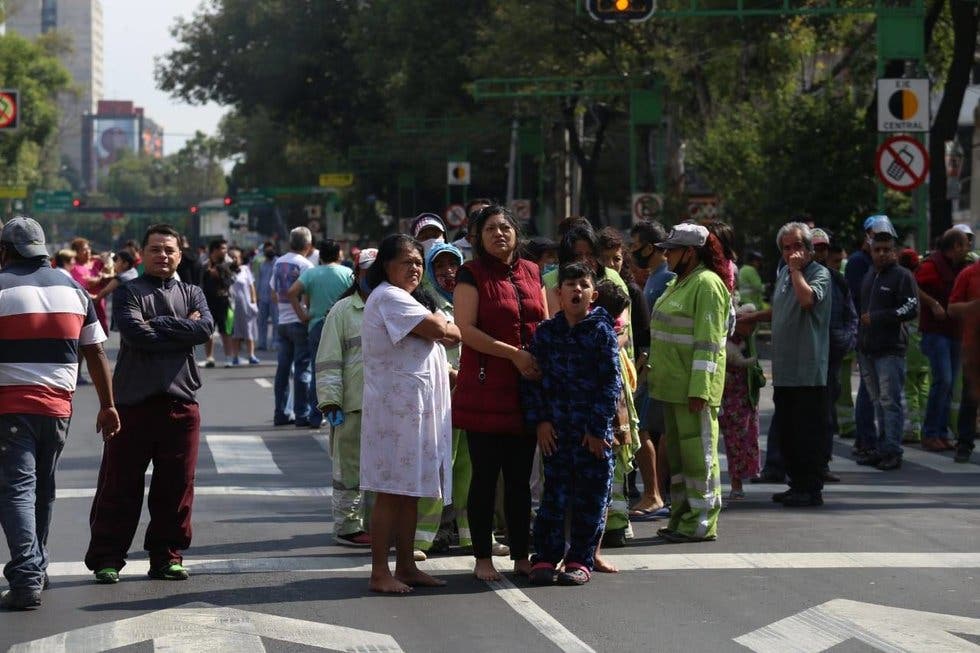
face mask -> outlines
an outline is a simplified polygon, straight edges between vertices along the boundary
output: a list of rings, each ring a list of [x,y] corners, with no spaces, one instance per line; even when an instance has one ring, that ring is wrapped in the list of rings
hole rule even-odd
[[[679,260],[675,266],[672,271],[679,277],[683,276],[690,266],[690,257],[687,257],[686,260],[683,258]]]
[[[649,262],[653,255],[644,256],[642,252],[645,246],[637,250],[631,252],[632,259],[635,265],[641,269],[647,269],[649,266]]]
[[[268,260],[270,260],[274,258],[276,253],[272,250],[266,250],[264,253],[264,257]]]
[[[360,278],[358,283],[360,291],[365,295],[370,294],[371,288],[369,284],[366,275]]]
[[[438,243],[445,243],[444,237],[440,237],[428,239],[422,241],[424,252],[426,256],[433,246]]]

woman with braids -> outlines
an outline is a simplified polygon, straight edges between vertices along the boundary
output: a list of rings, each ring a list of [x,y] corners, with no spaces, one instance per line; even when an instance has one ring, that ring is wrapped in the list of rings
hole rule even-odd
[[[671,474],[671,512],[668,525],[657,532],[663,543],[711,541],[717,539],[717,523],[722,504],[718,449],[718,413],[725,381],[726,343],[731,295],[722,277],[728,263],[719,240],[702,225],[680,224],[657,247],[665,250],[669,267],[677,275],[655,304],[651,318],[651,339],[649,387],[651,396],[664,403],[666,448]]]

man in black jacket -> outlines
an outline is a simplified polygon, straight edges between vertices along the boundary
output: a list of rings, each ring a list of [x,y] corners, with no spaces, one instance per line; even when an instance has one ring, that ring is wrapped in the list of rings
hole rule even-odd
[[[175,274],[181,258],[178,233],[169,224],[150,225],[143,240],[145,274],[117,288],[113,295],[113,317],[120,333],[120,350],[113,378],[114,395],[123,426],[117,435],[105,443],[97,488],[90,515],[91,539],[84,563],[95,573],[96,583],[117,583],[142,511],[146,469],[153,463],[148,502],[150,520],[143,543],[150,560],[149,577],[162,580],[185,580],[188,575],[182,564],[182,551],[189,547],[192,535],[191,518],[200,431],[200,414],[195,392],[202,386],[194,358],[194,346],[209,340],[215,327],[201,288],[180,281]]]
[[[864,277],[861,289],[861,312],[858,337],[858,352],[862,376],[875,407],[877,426],[877,448],[858,459],[858,464],[872,466],[884,471],[898,469],[901,465],[903,451],[901,445],[904,417],[904,401],[903,397],[908,335],[906,322],[913,320],[918,312],[917,286],[910,272],[897,264],[896,243],[897,235],[888,218],[879,218],[871,227],[872,235],[871,250],[873,266]]]

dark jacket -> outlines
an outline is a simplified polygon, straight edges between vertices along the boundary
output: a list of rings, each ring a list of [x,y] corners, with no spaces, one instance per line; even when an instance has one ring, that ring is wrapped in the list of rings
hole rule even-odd
[[[622,387],[619,365],[619,346],[612,319],[604,309],[596,307],[576,326],[571,327],[562,312],[540,324],[531,343],[530,351],[537,361],[543,375],[541,382],[527,384],[526,419],[533,427],[542,422],[552,422],[559,438],[580,441],[583,435],[587,434],[604,439],[611,443],[613,439],[612,422]]]
[[[167,394],[187,401],[195,401],[195,394],[201,383],[194,357],[194,346],[206,342],[214,332],[214,323],[201,289],[173,278],[165,280],[145,274],[115,289],[113,296],[113,317],[121,336],[120,350],[113,378],[115,401],[121,405],[134,405],[154,396]],[[201,318],[193,321],[188,316],[196,310]]]
[[[907,347],[908,339],[908,327],[906,323],[916,318],[918,314],[918,291],[915,280],[910,271],[900,265],[894,264],[880,271],[873,268],[866,275],[862,285],[861,302],[865,312],[870,314],[871,325],[859,324],[859,351],[864,354],[873,356],[888,355],[904,355]]]
[[[848,285],[844,277],[840,272],[828,268],[831,275],[832,303],[830,325],[830,356],[832,360],[840,361],[847,353],[854,350],[857,342],[858,322],[858,315],[854,305]]]
[[[863,312],[861,301],[861,290],[864,278],[868,272],[873,267],[871,258],[869,254],[863,250],[859,250],[851,253],[848,257],[844,273],[851,295],[856,310],[859,315]]]

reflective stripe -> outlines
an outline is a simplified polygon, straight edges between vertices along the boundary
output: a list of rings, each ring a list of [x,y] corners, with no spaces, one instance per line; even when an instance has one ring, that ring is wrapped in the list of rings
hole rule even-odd
[[[356,336],[348,339],[345,339],[342,345],[342,349],[346,350],[350,349],[354,347],[361,347],[361,336]]]
[[[671,484],[685,484],[685,476],[682,474],[676,474],[672,476],[670,480]]]
[[[609,510],[616,512],[624,512],[628,510],[628,502],[624,500],[622,501],[614,500],[609,502]]]
[[[421,542],[430,543],[434,542],[436,535],[435,531],[431,531],[421,530],[418,526],[413,539],[417,542]],[[419,524],[420,527],[425,524]]]
[[[685,481],[685,487],[690,490],[692,490],[698,494],[696,495],[702,496],[706,494],[708,490],[708,484],[704,481],[698,479],[688,478]]]
[[[343,370],[343,363],[338,361],[318,361],[315,366],[315,370],[317,373],[321,373],[334,370]]]
[[[724,345],[724,343],[716,343],[705,341],[697,341],[693,343],[695,349],[718,353]]]
[[[689,334],[676,334],[655,330],[651,330],[651,338],[653,339],[680,344],[690,344],[694,343],[693,335]]]
[[[460,539],[471,539],[471,534],[469,528],[464,528],[460,527],[458,530],[458,535]]]
[[[705,371],[709,373],[715,373],[717,370],[717,365],[715,362],[699,360],[694,360],[692,364],[692,370],[697,371]]]
[[[703,493],[705,497],[713,497],[720,492],[720,488],[715,487],[712,470],[717,457],[717,452],[713,450],[711,442],[712,431],[711,408],[707,406],[699,412],[699,416],[701,445],[705,460],[705,476]],[[704,537],[707,533],[709,522],[707,511],[715,506],[715,501],[710,501],[710,507],[708,501],[700,500],[693,501],[689,500],[692,506],[697,508],[700,513],[697,527],[695,531],[695,537]],[[700,504],[695,506],[695,501]]]
[[[651,316],[651,323],[659,321],[671,326],[686,328],[690,328],[694,326],[694,319],[689,317],[669,315],[659,311],[654,311]]]

